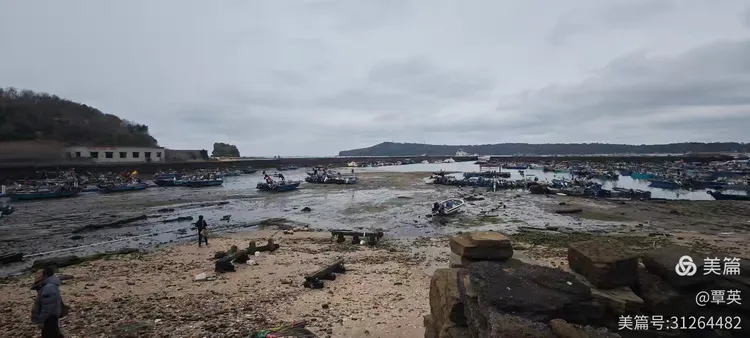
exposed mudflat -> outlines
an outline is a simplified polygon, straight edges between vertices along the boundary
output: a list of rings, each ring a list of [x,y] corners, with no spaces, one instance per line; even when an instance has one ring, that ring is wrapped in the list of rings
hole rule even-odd
[[[422,315],[429,313],[428,294],[430,275],[435,268],[448,266],[447,236],[453,233],[480,230],[500,231],[510,235],[517,252],[550,266],[566,268],[565,254],[568,243],[604,235],[618,237],[635,250],[647,250],[672,242],[749,258],[750,222],[750,203],[731,201],[607,201],[558,196],[531,195],[525,191],[501,191],[428,185],[422,180],[430,173],[361,172],[361,184],[349,186],[303,184],[299,191],[275,194],[259,193],[254,189],[260,175],[227,178],[224,187],[198,189],[178,188],[153,188],[140,192],[106,195],[91,193],[68,199],[13,204],[18,210],[0,221],[0,244],[2,253],[21,252],[28,256],[48,252],[4,267],[4,275],[23,272],[35,258],[72,254],[81,256],[125,247],[149,249],[151,253],[117,256],[60,269],[60,273],[74,276],[61,289],[75,311],[61,322],[70,336],[197,337],[240,336],[250,330],[273,327],[281,321],[308,320],[313,331],[324,337],[413,337],[423,335]],[[0,286],[0,300],[10,321],[4,321],[0,330],[14,337],[34,336],[38,334],[27,318],[35,293],[28,289],[31,277],[27,274],[5,280]],[[193,276],[202,272],[213,274],[212,252],[273,236],[281,245],[281,250],[253,258],[258,265],[239,265],[238,272],[223,274],[213,281],[193,282]],[[350,271],[326,283],[324,290],[304,289],[301,285],[304,274],[341,255]],[[384,239],[377,247],[332,243],[328,229],[384,230]],[[448,217],[427,217],[433,202],[458,197],[467,201],[461,213]],[[186,218],[204,215],[213,231],[209,248],[197,248],[195,234]],[[275,224],[306,226],[318,231],[284,235],[277,230]],[[303,179],[304,171],[286,175],[292,179]],[[279,218],[285,221],[263,222],[270,218]]]

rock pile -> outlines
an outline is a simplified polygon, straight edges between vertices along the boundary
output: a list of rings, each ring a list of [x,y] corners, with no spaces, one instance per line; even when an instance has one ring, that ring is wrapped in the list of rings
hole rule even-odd
[[[584,242],[570,243],[568,251],[569,272],[526,262],[513,257],[512,242],[501,234],[492,232],[474,232],[450,238],[450,247],[454,255],[451,268],[437,270],[432,277],[430,289],[430,314],[424,317],[425,338],[492,337],[692,337],[748,337],[750,301],[718,304],[696,305],[696,295],[701,292],[713,294],[711,290],[739,290],[741,294],[750,294],[750,269],[736,276],[704,276],[702,265],[696,264],[697,273],[693,276],[679,277],[675,269],[681,257],[688,255],[699,261],[704,260],[685,247],[677,246],[656,249],[641,255],[631,251],[614,237],[604,237]],[[715,324],[719,316],[731,319],[734,324]],[[714,322],[708,325],[709,317]]]

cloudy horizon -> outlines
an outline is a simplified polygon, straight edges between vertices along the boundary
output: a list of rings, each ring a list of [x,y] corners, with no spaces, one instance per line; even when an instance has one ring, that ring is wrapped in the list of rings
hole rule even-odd
[[[750,142],[750,4],[745,0],[710,2],[697,0],[523,1],[372,0],[182,1],[172,0],[113,3],[89,0],[3,2],[0,7],[0,85],[54,94],[145,125],[162,146],[178,149],[210,149],[214,141],[236,144],[243,155],[334,155],[343,150],[367,147],[386,141],[460,145],[506,143],[594,143],[658,144],[681,142]]]

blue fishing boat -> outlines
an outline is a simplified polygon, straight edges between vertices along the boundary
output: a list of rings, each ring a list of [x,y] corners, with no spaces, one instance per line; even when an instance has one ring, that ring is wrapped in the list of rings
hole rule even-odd
[[[49,189],[47,188],[38,190],[16,191],[8,194],[11,199],[18,201],[25,200],[29,200],[50,199],[57,198],[72,197],[78,195],[81,191],[81,189],[77,187],[68,188],[62,187],[57,187]]]
[[[631,173],[631,178],[636,179],[645,180],[649,180],[654,178],[656,176],[652,174],[640,173]]]
[[[274,182],[259,182],[255,188],[262,191],[266,191],[283,192],[290,191],[298,189],[298,188],[302,181],[286,181],[278,183]]]
[[[190,187],[202,187],[219,186],[223,185],[223,179],[219,178],[215,178],[213,179],[204,179],[188,180],[184,182],[184,185]]]
[[[659,180],[651,180],[649,186],[649,187],[665,189],[678,189],[682,186],[678,183],[673,181]]]
[[[99,186],[99,191],[103,193],[112,193],[119,192],[136,191],[145,190],[149,185],[145,183],[124,183],[122,184],[107,184]]]

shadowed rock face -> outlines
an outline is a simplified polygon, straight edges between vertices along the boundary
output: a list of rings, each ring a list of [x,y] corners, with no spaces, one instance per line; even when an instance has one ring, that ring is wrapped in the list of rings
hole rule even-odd
[[[606,316],[603,306],[594,302],[589,287],[578,281],[576,277],[566,272],[556,269],[523,263],[514,259],[503,262],[492,262],[488,261],[473,263],[469,266],[470,278],[476,288],[477,295],[480,303],[492,308],[502,313],[507,313],[537,322],[545,323],[557,318],[563,319],[569,322],[586,325],[607,326],[612,324]]]

